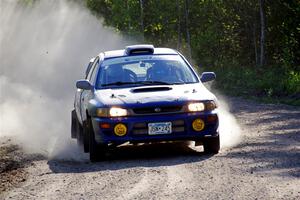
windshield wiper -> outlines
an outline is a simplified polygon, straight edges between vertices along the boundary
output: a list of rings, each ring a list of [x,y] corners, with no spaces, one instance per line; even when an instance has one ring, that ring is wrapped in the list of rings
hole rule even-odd
[[[150,85],[171,85],[171,83],[160,81],[140,81],[135,83],[138,83],[136,84]]]
[[[117,81],[119,82],[115,82],[106,84],[101,84],[101,86],[109,86],[118,85],[116,86],[125,85],[134,84],[138,84],[138,82],[125,82]]]

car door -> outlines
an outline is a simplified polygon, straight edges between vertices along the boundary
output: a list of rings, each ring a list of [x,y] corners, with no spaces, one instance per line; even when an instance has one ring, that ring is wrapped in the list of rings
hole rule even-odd
[[[80,124],[82,124],[81,109],[82,111],[81,106],[81,98],[82,92],[83,90],[79,88],[77,88],[76,91],[75,95],[74,106],[76,113],[77,118]],[[91,67],[92,67],[95,60],[95,58],[92,58],[88,64],[86,68],[85,74],[84,78],[87,79],[89,71],[90,71]]]
[[[77,118],[80,123],[81,125],[82,123],[82,117],[81,110],[82,112],[81,105],[81,98],[83,90],[78,88],[77,89],[75,95],[74,107],[76,112]],[[95,59],[96,58],[92,58],[88,64],[86,70],[85,75],[85,79],[87,79],[89,73],[94,63]]]
[[[86,112],[88,105],[90,99],[94,97],[94,90],[82,90],[80,99],[81,115],[82,122],[87,119]],[[96,57],[94,62],[88,74],[87,75],[86,79],[94,86],[97,73],[98,73],[99,57]]]

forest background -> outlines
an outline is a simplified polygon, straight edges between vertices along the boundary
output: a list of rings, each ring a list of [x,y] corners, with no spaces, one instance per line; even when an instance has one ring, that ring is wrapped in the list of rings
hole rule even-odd
[[[103,23],[107,26],[113,27],[115,31],[139,43],[150,43],[157,46],[174,48],[183,53],[193,64],[198,71],[216,71],[217,79],[212,86],[226,94],[242,96],[273,102],[281,102],[300,106],[300,0],[73,0],[85,5],[90,9],[92,13],[99,17],[99,23]],[[35,0],[23,0],[32,3]]]

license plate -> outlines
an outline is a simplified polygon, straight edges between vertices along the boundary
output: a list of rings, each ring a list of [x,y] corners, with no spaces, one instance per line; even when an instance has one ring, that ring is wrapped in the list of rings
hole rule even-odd
[[[170,122],[161,122],[159,123],[149,123],[148,126],[148,134],[151,135],[168,134],[172,133],[172,123]]]

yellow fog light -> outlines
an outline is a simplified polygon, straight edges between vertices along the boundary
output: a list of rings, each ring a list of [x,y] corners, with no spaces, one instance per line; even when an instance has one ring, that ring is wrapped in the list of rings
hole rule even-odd
[[[124,124],[120,123],[118,124],[114,127],[114,133],[118,136],[122,136],[126,135],[127,131],[127,128]]]
[[[192,124],[193,129],[196,131],[202,131],[204,129],[205,125],[204,121],[200,119],[195,119]]]

